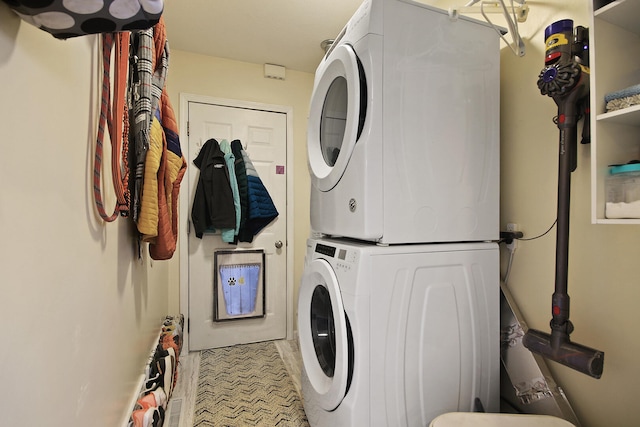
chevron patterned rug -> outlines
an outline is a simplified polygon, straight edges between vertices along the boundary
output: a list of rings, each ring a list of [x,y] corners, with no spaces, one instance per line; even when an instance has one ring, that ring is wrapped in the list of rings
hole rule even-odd
[[[263,342],[202,351],[201,355],[200,370],[194,417],[194,427],[214,426],[219,427],[239,427],[250,426],[309,427],[300,396],[297,392],[290,376],[273,342]]]

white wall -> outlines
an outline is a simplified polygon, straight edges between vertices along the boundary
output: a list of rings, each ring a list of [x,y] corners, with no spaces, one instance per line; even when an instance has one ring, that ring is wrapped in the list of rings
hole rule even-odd
[[[584,427],[616,426],[625,427],[637,426],[640,419],[640,405],[636,403],[640,370],[637,359],[640,349],[640,334],[635,330],[640,321],[640,312],[637,307],[640,296],[640,227],[621,225],[591,225],[590,220],[590,147],[578,145],[578,169],[572,175],[569,276],[568,289],[571,299],[571,319],[575,326],[572,341],[605,351],[604,374],[597,380],[552,362],[550,366],[557,382],[562,386]],[[553,99],[540,95],[536,85],[538,75],[544,64],[544,28],[559,19],[573,19],[576,25],[589,26],[588,1],[571,0],[562,2],[531,2],[529,19],[519,27],[526,40],[527,56],[518,59],[507,49],[502,50],[501,103],[501,144],[502,154],[501,223],[514,222],[520,224],[527,237],[533,237],[545,231],[555,221],[558,154],[558,130],[552,121],[557,112]],[[551,297],[554,285],[555,257],[555,229],[545,237],[531,242],[520,242],[515,255],[509,286],[530,327],[549,332],[551,315]]]
[[[0,424],[8,426],[94,426],[115,427],[123,420],[167,308],[168,292],[167,263],[151,262],[145,249],[142,259],[138,260],[130,220],[120,219],[107,225],[98,218],[93,205],[92,186],[93,147],[96,133],[98,98],[98,61],[97,36],[61,41],[24,23],[2,3],[0,9],[0,232],[0,310],[3,320],[0,359]],[[112,209],[113,189],[109,193],[107,205]]]

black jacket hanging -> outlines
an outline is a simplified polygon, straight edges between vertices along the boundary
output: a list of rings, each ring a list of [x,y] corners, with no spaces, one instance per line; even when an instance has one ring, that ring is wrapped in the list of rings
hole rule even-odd
[[[202,238],[205,231],[209,230],[227,228],[235,228],[236,224],[234,201],[229,178],[229,173],[223,154],[216,139],[209,139],[202,148],[193,163],[200,169],[200,173],[197,185],[191,215],[197,238]]]

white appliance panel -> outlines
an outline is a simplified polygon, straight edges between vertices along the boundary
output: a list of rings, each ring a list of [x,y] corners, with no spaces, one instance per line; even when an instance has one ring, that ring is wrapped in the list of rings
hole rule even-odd
[[[381,406],[386,408],[386,425],[392,426],[399,419],[406,419],[406,425],[426,425],[436,416],[444,412],[475,410],[477,397],[487,411],[498,411],[499,373],[498,248],[493,244],[483,247],[471,246],[442,248],[442,252],[437,252],[439,245],[432,245],[427,252],[400,252],[393,255],[378,255],[371,259],[371,279],[385,284],[375,290],[381,295],[371,300],[371,312],[379,314],[371,318],[371,332],[384,337],[385,361],[379,363],[385,374],[371,378],[372,400],[381,402]]]
[[[384,246],[331,239],[309,239],[306,271],[313,262],[321,262],[330,266],[339,287],[351,344],[349,360],[350,383],[344,395],[329,397],[342,402],[333,410],[323,409],[322,398],[316,398],[306,367],[315,363],[305,347],[310,341],[300,336],[301,353],[305,354],[302,381],[305,409],[311,426],[423,426],[442,413],[454,411],[474,411],[478,400],[487,411],[499,411],[499,299],[498,246],[492,243]],[[307,321],[309,310],[301,297],[299,308],[299,325]],[[300,292],[304,293],[312,283],[303,279]]]
[[[347,237],[390,244],[492,240],[498,238],[499,174],[499,39],[495,31],[484,23],[464,18],[452,22],[445,11],[414,2],[394,0],[371,0],[365,2],[347,25],[331,50],[318,67],[310,111],[308,138],[311,180],[311,226],[314,231],[327,235]],[[360,78],[356,80],[352,72],[344,72],[349,94],[355,93],[354,86],[358,85],[366,103],[350,94],[347,122],[361,121],[357,140],[352,140],[354,132],[345,132],[343,146],[349,148],[340,152],[334,166],[340,179],[328,181],[326,170],[313,166],[312,153],[319,144],[318,122],[326,94],[324,74],[336,69],[332,64],[340,59],[338,54],[342,45],[351,45],[361,67]]]

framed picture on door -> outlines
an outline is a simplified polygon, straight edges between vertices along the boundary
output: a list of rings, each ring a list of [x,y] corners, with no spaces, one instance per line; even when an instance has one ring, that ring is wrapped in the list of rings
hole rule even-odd
[[[245,250],[215,251],[214,256],[214,288],[213,317],[214,321],[225,321],[261,317],[265,317],[265,254],[263,249],[256,250]]]

